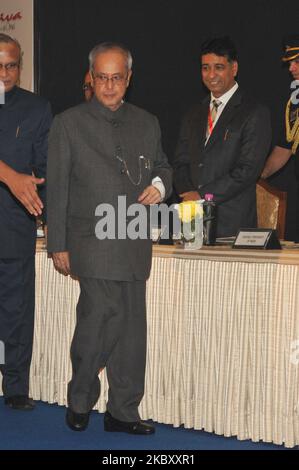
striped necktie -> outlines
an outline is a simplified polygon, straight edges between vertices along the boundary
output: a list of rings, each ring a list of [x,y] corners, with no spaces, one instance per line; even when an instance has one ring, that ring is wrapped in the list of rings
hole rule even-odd
[[[219,106],[223,103],[219,100],[215,99],[214,98],[212,102],[212,106],[209,110],[208,119],[207,134],[207,138],[210,136],[214,128],[214,124],[217,114],[217,113]]]

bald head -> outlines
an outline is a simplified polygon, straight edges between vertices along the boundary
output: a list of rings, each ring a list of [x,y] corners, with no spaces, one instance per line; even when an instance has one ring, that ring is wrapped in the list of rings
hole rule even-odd
[[[14,88],[14,86],[18,84],[20,76],[21,54],[21,48],[19,42],[7,35],[0,33],[0,81],[2,82],[2,86],[5,92],[8,92]]]

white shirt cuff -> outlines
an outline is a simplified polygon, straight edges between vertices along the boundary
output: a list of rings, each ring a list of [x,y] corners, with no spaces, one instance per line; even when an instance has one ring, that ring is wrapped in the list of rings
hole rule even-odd
[[[161,197],[161,201],[163,201],[165,197],[165,193],[166,193],[165,187],[161,179],[162,178],[156,177],[152,180],[152,184],[155,188],[159,190]]]

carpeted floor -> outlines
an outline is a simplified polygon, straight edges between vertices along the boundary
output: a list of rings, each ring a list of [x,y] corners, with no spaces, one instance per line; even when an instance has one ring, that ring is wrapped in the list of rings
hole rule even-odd
[[[265,443],[254,443],[250,441],[240,441],[235,438],[227,438],[209,433],[181,428],[174,428],[169,425],[156,424],[156,434],[149,436],[134,436],[121,433],[108,433],[103,431],[103,415],[92,411],[88,429],[83,432],[73,432],[65,424],[65,407],[40,402],[36,402],[36,409],[32,412],[25,412],[8,409],[4,404],[4,400],[1,396],[0,401],[0,450],[24,450],[22,449],[37,450],[135,450],[141,449],[152,450],[275,450],[286,450],[283,446]]]

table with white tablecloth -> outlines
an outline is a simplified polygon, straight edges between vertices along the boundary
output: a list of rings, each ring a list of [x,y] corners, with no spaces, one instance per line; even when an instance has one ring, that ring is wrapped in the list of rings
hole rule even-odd
[[[222,435],[286,445],[292,447],[299,444],[299,335],[299,250],[234,250],[229,247],[206,247],[195,252],[183,250],[179,247],[155,246],[151,274],[147,287],[147,306],[148,334],[145,394],[140,407],[141,416],[158,422],[213,432]],[[36,257],[37,279],[36,317],[31,377],[31,394],[33,399],[67,405],[67,384],[71,375],[69,352],[75,321],[75,313],[79,290],[78,282],[57,273],[43,248],[39,247]],[[107,394],[107,380],[103,370],[101,396],[95,408],[101,412],[105,410]]]

